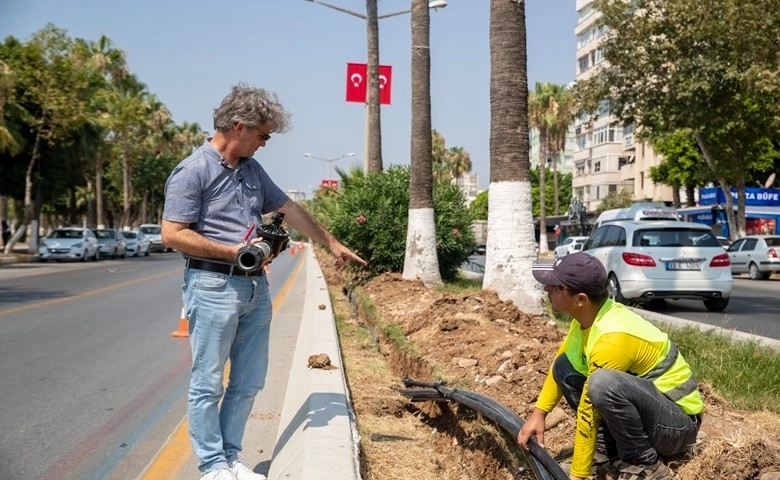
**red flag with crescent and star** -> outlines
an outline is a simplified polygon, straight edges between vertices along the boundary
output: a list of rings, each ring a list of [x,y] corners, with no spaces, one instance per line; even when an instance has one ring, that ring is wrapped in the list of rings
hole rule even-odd
[[[346,90],[346,102],[353,102],[366,103],[367,99],[367,64],[351,63],[347,63]],[[391,102],[391,93],[392,67],[387,65],[380,65],[378,74],[379,86],[380,90],[379,95],[379,102],[383,105],[389,105]]]

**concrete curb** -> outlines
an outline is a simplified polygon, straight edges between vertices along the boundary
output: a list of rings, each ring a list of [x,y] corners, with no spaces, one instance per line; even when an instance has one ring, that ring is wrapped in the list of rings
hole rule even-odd
[[[16,253],[12,254],[0,254],[0,265],[8,265],[17,263],[21,263],[38,262],[39,260],[37,254],[29,254]]]
[[[691,327],[696,328],[704,332],[712,331],[730,338],[735,341],[746,342],[756,342],[758,345],[775,348],[780,350],[780,340],[760,336],[731,329],[727,329],[698,322],[688,320],[634,307],[627,307],[656,325],[663,324],[679,328]]]
[[[307,282],[302,321],[293,359],[284,406],[281,415],[275,450],[269,473],[269,479],[274,480],[356,480],[360,479],[359,466],[359,436],[350,397],[345,379],[331,301],[324,276],[310,246],[304,250],[306,254]],[[308,358],[312,355],[326,353],[336,368],[329,370],[308,367]]]

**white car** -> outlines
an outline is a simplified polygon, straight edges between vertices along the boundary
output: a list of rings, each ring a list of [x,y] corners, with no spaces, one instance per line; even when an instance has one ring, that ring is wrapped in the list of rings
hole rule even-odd
[[[129,230],[131,231],[121,231],[127,240],[126,247],[127,254],[131,256],[137,257],[141,255],[149,256],[151,242],[145,234],[139,231]]]
[[[39,247],[39,260],[45,262],[51,260],[61,261],[66,260],[86,261],[91,259],[97,261],[99,258],[98,240],[92,230],[83,228],[61,228],[53,231],[43,239]]]
[[[780,235],[750,235],[739,239],[729,246],[727,250],[730,257],[732,274],[747,273],[752,280],[766,280],[774,273],[780,273]]]
[[[708,311],[723,311],[728,304],[732,288],[731,262],[728,255],[709,226],[697,223],[674,221],[617,221],[606,223],[592,232],[582,249],[601,261],[608,273],[610,297],[622,303],[643,303],[663,299],[701,299]]]
[[[555,258],[557,259],[580,250],[588,237],[586,236],[571,236],[564,239],[562,243],[555,247],[554,252]]]
[[[161,226],[157,224],[143,224],[139,226],[138,230],[148,238],[150,242],[150,252],[157,252],[172,251],[172,249],[167,248],[163,243],[161,237]]]

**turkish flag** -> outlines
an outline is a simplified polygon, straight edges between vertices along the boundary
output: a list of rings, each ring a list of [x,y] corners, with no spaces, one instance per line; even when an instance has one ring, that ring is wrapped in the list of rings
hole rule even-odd
[[[346,93],[346,101],[364,103],[367,101],[367,87],[368,79],[367,64],[347,63]],[[391,91],[392,67],[387,65],[380,65],[378,73],[379,87],[379,103],[387,105],[391,104]]]
[[[367,64],[348,63],[347,66],[346,99],[347,102],[357,102],[364,103],[366,102],[367,82]]]

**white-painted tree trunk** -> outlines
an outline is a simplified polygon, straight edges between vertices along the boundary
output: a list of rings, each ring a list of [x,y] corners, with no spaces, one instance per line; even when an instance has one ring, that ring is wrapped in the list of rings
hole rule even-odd
[[[531,182],[496,182],[490,184],[488,195],[489,212],[487,224],[487,238],[483,289],[493,289],[502,300],[511,300],[520,310],[529,314],[543,314],[543,287],[534,279],[531,269],[533,264],[537,259],[532,211]]]
[[[438,286],[442,284],[437,255],[434,216],[434,210],[430,207],[420,209],[410,209],[409,212],[405,259],[402,277],[407,280],[420,280],[429,288]]]

